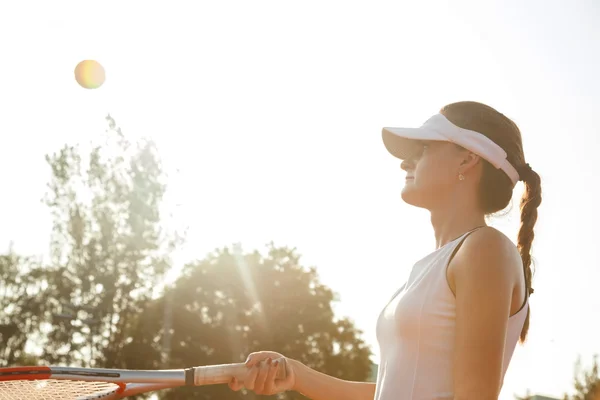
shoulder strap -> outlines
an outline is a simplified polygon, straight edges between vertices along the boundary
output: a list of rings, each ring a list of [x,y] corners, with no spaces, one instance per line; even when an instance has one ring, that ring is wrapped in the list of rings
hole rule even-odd
[[[446,267],[448,266],[454,257],[457,252],[460,248],[468,236],[474,232],[484,227],[485,226],[481,226],[473,229],[465,233],[460,239],[453,250],[448,260]]]

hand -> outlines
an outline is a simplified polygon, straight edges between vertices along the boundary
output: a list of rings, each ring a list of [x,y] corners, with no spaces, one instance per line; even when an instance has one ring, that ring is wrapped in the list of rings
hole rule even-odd
[[[230,381],[229,386],[233,391],[238,391],[245,387],[247,389],[253,391],[257,394],[266,395],[271,395],[290,390],[294,387],[295,381],[295,374],[289,359],[278,353],[266,351],[251,353],[248,357],[246,364],[248,371],[242,383],[235,378]],[[276,361],[282,358],[286,360],[286,378],[283,380],[274,379],[279,368],[284,366]]]

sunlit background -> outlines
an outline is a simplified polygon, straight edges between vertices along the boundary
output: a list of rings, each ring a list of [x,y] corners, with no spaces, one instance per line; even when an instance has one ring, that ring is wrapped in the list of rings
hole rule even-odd
[[[381,142],[381,126],[419,125],[446,103],[467,100],[486,102],[514,120],[522,130],[527,161],[542,176],[544,195],[533,248],[536,265],[529,343],[518,347],[506,377],[501,400],[527,391],[559,397],[572,389],[574,363],[580,355],[585,365],[600,348],[598,226],[598,150],[600,143],[597,117],[600,104],[600,3],[594,0],[567,1],[231,1],[212,2],[70,1],[8,2],[0,6],[2,139],[0,169],[5,193],[0,199],[0,245],[7,247],[11,241],[20,253],[45,254],[52,219],[41,200],[49,174],[43,156],[67,143],[87,143],[106,128],[104,118],[109,112],[130,137],[148,136],[157,142],[169,173],[168,202],[169,223],[188,230],[186,245],[178,254],[179,265],[219,247],[240,241],[245,249],[261,248],[270,241],[297,248],[306,264],[316,266],[322,280],[341,296],[336,313],[352,317],[378,356],[374,325],[379,311],[407,276],[412,263],[436,247],[427,212],[404,205],[399,196],[404,177],[397,161],[387,154]],[[77,85],[72,71],[84,59],[98,60],[105,68],[106,83],[90,91]],[[519,222],[518,201],[523,188],[518,184],[510,214],[489,222],[515,240]]]

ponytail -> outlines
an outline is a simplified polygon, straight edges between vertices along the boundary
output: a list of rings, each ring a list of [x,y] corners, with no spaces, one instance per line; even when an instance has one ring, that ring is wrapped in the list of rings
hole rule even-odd
[[[532,244],[534,239],[534,227],[538,217],[538,208],[542,202],[541,181],[539,175],[526,164],[520,171],[521,178],[524,182],[525,188],[520,204],[521,219],[520,228],[518,234],[517,248],[521,256],[524,270],[527,296],[531,295],[533,292],[532,284],[531,253]],[[530,312],[528,307],[526,319],[521,332],[520,339],[522,344],[526,339],[529,327]]]

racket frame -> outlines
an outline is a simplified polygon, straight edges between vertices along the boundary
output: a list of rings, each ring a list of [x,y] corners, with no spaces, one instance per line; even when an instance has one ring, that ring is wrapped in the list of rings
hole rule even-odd
[[[184,386],[201,386],[228,383],[234,375],[238,380],[242,381],[248,369],[244,363],[201,366],[182,369],[154,370],[142,370],[70,367],[52,366],[37,366],[0,368],[0,381],[6,381],[25,380],[29,381],[46,380],[58,380],[104,382],[113,383],[118,386],[114,394],[103,398],[108,400],[117,399],[138,394]],[[277,379],[285,379],[287,370],[285,358],[280,358]]]

